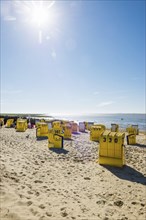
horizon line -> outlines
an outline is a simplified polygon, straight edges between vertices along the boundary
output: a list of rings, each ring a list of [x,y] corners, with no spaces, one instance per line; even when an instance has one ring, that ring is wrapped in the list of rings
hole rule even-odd
[[[99,115],[112,114],[146,114],[146,113],[138,113],[140,112],[134,113],[128,113],[130,112],[126,113],[128,112],[120,113],[122,112],[112,113],[113,112],[109,113],[95,113],[97,112],[91,113],[49,113],[51,114],[45,113],[34,113],[22,112],[24,113],[20,112],[15,112],[9,113],[11,112],[7,113],[9,112],[2,112],[4,113],[0,113],[0,115],[11,115],[13,114],[18,115],[16,114],[20,115],[24,115],[22,114],[27,115],[34,115],[32,114],[37,115],[47,116],[45,117],[50,116],[48,117],[55,116],[66,116],[81,115],[97,115],[101,114]]]

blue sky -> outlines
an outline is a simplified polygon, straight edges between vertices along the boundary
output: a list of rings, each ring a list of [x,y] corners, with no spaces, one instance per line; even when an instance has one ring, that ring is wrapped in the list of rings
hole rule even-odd
[[[145,113],[145,1],[40,1],[1,1],[1,112],[8,113],[36,113],[59,114],[106,113]]]

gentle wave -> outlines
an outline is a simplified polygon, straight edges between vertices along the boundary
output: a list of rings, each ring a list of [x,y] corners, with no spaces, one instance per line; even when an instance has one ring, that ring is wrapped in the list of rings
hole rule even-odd
[[[109,128],[111,127],[111,123],[114,123],[119,124],[120,128],[124,128],[124,129],[129,125],[138,125],[139,129],[142,131],[146,131],[146,114],[90,114],[88,115],[79,115],[61,116],[57,116],[56,114],[55,118],[60,119],[64,119],[76,121],[78,122],[83,121],[93,122],[97,123],[101,123],[105,125],[106,125],[107,128]]]

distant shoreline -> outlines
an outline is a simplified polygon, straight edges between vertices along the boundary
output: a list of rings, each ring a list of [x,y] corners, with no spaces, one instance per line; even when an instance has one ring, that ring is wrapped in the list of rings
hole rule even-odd
[[[15,116],[19,115],[32,116],[48,117],[61,116],[77,116],[84,115],[82,116],[95,115],[131,115],[131,114],[135,115],[139,114],[146,115],[146,113],[92,113],[88,112],[90,113],[69,113],[71,114],[65,113],[67,114],[63,113],[62,114],[60,113],[52,113],[52,115],[49,115],[45,113],[0,113],[0,116],[14,115]]]
[[[73,114],[67,115],[69,114],[59,115],[55,114],[51,115],[46,114],[42,114],[24,113],[1,113],[0,116],[0,118],[5,118],[5,121],[10,118],[14,118],[15,120],[16,121],[18,117],[35,120],[41,119],[50,120],[66,120],[78,122],[84,121],[98,123],[103,124],[108,128],[110,128],[111,124],[111,123],[115,123],[119,125],[121,129],[126,129],[126,127],[133,124],[133,125],[137,125],[139,126],[139,130],[142,131],[146,132],[146,114],[138,113],[127,113],[129,114],[124,113],[116,114],[117,113],[105,114],[104,113],[98,114],[99,113],[93,114]]]
[[[16,117],[48,117],[53,118],[53,116],[46,115],[42,114],[36,114],[22,113],[2,113],[1,112],[0,117],[10,117],[8,116],[13,117],[13,116]]]

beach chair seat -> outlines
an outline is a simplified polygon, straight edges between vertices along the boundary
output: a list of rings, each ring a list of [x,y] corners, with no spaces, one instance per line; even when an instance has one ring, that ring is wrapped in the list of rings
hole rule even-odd
[[[136,135],[139,135],[139,130],[138,125],[131,125],[132,128],[135,128],[136,131]]]
[[[0,123],[2,127],[4,124],[4,118],[0,118]]]
[[[111,132],[118,132],[119,128],[119,125],[117,124],[111,124]]]
[[[23,132],[25,132],[27,129],[28,128],[27,121],[26,119],[17,119],[16,126],[16,131]]]
[[[86,127],[89,132],[91,128],[94,124],[94,122],[87,122]]]
[[[64,139],[71,139],[72,137],[72,132],[71,125],[70,124],[66,124],[64,127]]]
[[[120,132],[114,132],[106,131],[101,135],[100,139],[99,154],[99,164],[104,165],[108,165],[112,166],[121,167],[124,165],[125,165],[125,159],[124,146],[124,142],[125,134]]]
[[[78,124],[76,122],[72,122],[71,125],[72,134],[73,133],[77,133],[78,131]]]
[[[8,119],[6,123],[6,127],[9,128],[11,128],[14,122],[14,119]]]
[[[48,148],[63,148],[63,136],[56,134],[53,133],[53,131],[51,132],[49,132],[48,137]]]
[[[38,124],[37,122],[36,135],[37,138],[42,137],[48,137],[48,124],[44,122],[39,122]]]
[[[127,135],[127,144],[130,145],[135,145],[136,143],[136,135],[134,134],[131,134]]]
[[[85,129],[85,123],[83,122],[79,122],[79,132],[85,132],[86,127]]]
[[[99,141],[101,135],[104,131],[103,127],[102,126],[94,125],[92,127],[91,125],[90,134],[90,140],[93,141]]]

